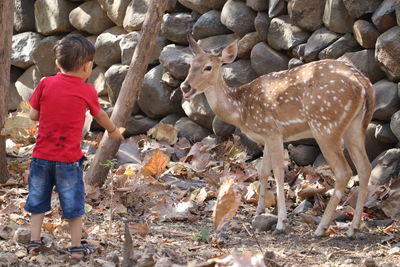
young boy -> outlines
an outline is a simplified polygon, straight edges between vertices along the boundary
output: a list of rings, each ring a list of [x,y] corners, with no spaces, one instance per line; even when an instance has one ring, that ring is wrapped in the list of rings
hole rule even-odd
[[[44,214],[51,209],[50,203],[53,186],[57,188],[63,214],[63,218],[69,221],[71,232],[71,246],[69,250],[71,257],[79,259],[88,254],[92,253],[96,250],[81,239],[82,235],[82,216],[84,212],[84,189],[82,165],[84,158],[80,145],[87,107],[91,114],[98,123],[107,130],[109,138],[121,141],[123,138],[116,126],[111,122],[108,116],[100,107],[95,88],[84,82],[91,74],[95,49],[93,45],[81,35],[71,34],[58,41],[54,48],[56,59],[56,64],[60,71],[57,75],[45,78],[40,81],[29,101],[31,107],[30,118],[39,122],[37,141],[33,152],[29,178],[29,195],[24,209],[31,213],[31,240],[28,245],[29,254],[36,254],[43,244],[40,237]]]

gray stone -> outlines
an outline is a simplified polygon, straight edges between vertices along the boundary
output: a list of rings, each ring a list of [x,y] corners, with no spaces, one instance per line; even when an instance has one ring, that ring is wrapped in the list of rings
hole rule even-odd
[[[277,216],[269,214],[262,214],[260,215],[256,215],[253,220],[252,223],[252,228],[259,231],[268,231],[272,230],[275,225],[277,224],[278,218]]]
[[[256,17],[254,21],[254,25],[257,33],[258,33],[260,41],[266,42],[267,40],[268,34],[268,30],[270,25],[271,19],[266,12],[258,12]]]
[[[385,123],[387,124],[381,124],[377,125],[375,135],[376,139],[383,143],[394,144],[398,143],[400,140],[400,139],[397,138],[392,131],[390,125],[390,123]],[[400,121],[397,121],[398,127],[400,127]],[[391,122],[394,121],[392,115],[392,119]],[[395,124],[396,124],[396,122],[392,123]]]
[[[215,116],[212,125],[212,127],[214,134],[220,137],[224,137],[232,135],[235,131],[236,127],[223,121],[219,117]]]
[[[110,102],[114,105],[115,104],[119,94],[121,87],[129,68],[129,66],[125,65],[118,64],[111,66],[105,73],[105,78],[107,86],[107,90]]]
[[[391,178],[398,177],[400,168],[400,148],[394,148],[383,152],[372,161],[372,166],[373,168],[371,174],[370,183],[372,184],[381,185],[388,184]]]
[[[49,76],[57,74],[58,69],[55,64],[56,59],[54,53],[49,53],[49,51],[52,51],[54,46],[57,42],[57,41],[61,39],[61,36],[49,36],[41,40],[32,52],[32,59],[39,71],[42,76]]]
[[[378,140],[375,135],[377,126],[381,123],[374,121],[372,121],[368,126],[366,136],[366,142],[365,140],[367,154],[370,161],[374,160],[378,155],[387,150],[393,147],[392,146],[391,144],[383,143]]]
[[[255,142],[253,141],[243,133],[241,131],[239,128],[236,128],[234,134],[240,137],[240,142],[246,149],[247,155],[248,155],[250,160],[258,158],[263,155],[263,152],[262,147]]]
[[[15,0],[14,17],[14,31],[17,32],[35,31],[35,27],[34,6],[34,1],[30,0]]]
[[[132,0],[128,6],[126,10],[125,16],[123,22],[123,26],[125,30],[129,32],[134,31],[140,30],[144,21],[147,11],[150,0]]]
[[[220,10],[224,5],[227,0],[178,0],[178,2],[182,4],[182,5],[199,13],[203,14],[213,9]]]
[[[287,8],[286,1],[282,0],[269,0],[269,4],[268,13],[269,17],[273,18],[284,14],[287,14],[286,10]]]
[[[221,12],[220,12],[216,10],[212,10],[207,12],[200,16],[198,20],[194,23],[192,31],[193,35],[193,36],[196,40],[216,35],[221,35],[230,33],[231,31],[222,24],[221,19]]]
[[[34,5],[35,11],[35,20],[36,28],[38,32],[44,35],[52,35],[60,33],[69,32],[73,31],[74,29],[69,20],[69,15],[72,10],[78,6],[78,5],[67,0],[36,0]]]
[[[175,123],[182,117],[179,115],[175,114],[172,114],[168,115],[162,119],[161,120],[160,122],[162,122],[166,124],[175,125]]]
[[[17,67],[25,69],[32,65],[33,63],[32,57],[32,53],[39,43],[43,38],[43,36],[37,33],[33,32],[25,32],[23,33],[16,34],[12,36],[11,64]]]
[[[266,0],[246,0],[246,5],[253,9],[253,10],[258,11],[266,11],[268,8],[268,1]]]
[[[259,76],[258,75],[253,69],[252,69],[250,60],[238,60],[230,64],[224,65],[223,65],[221,69],[222,69],[222,75],[224,79],[228,86],[233,87],[238,87],[242,85],[246,84],[252,81]]]
[[[29,227],[25,226],[21,226],[14,232],[13,241],[19,244],[27,244],[30,240],[31,231]]]
[[[109,19],[107,15],[101,7],[98,1],[86,1],[78,7],[71,11],[69,15],[69,19],[71,24],[77,29],[83,31],[93,34],[99,34],[111,27],[115,24]]]
[[[361,51],[355,52],[350,52],[346,53],[338,59],[354,65],[358,69],[365,75],[369,78],[372,83],[374,83],[384,78],[384,73],[379,67],[377,60],[375,58],[375,51],[372,49],[366,49]]]
[[[0,252],[0,266],[18,266],[19,261],[18,257],[15,253],[7,252]]]
[[[162,76],[161,82],[165,84],[171,88],[176,88],[180,86],[181,81],[172,76],[169,72],[164,72]]]
[[[400,25],[400,5],[397,5],[395,9],[396,19],[397,20],[397,24]]]
[[[202,39],[201,38],[198,42],[199,46],[205,51],[209,52],[212,51],[217,52],[221,51],[227,46],[237,39],[237,35],[233,34],[227,34],[225,35],[221,35],[209,37]]]
[[[342,0],[326,0],[323,18],[323,22],[326,28],[334,32],[341,33],[352,33],[353,18],[349,14]]]
[[[109,19],[118,26],[123,26],[123,21],[125,16],[126,10],[131,0],[98,0],[99,3],[101,7],[106,13]]]
[[[352,34],[348,33],[347,33],[336,41],[321,51],[318,55],[319,59],[336,59],[348,52],[353,52],[359,50],[359,47],[356,40],[355,39]]]
[[[161,26],[161,32],[165,38],[173,42],[186,45],[188,44],[187,35],[192,32],[192,28],[195,22],[195,21],[190,13],[180,13],[168,14],[168,13],[163,16],[163,22]]]
[[[139,40],[140,36],[140,32],[134,31],[123,36],[119,43],[121,51],[121,59],[122,64],[130,65],[133,55],[135,49]],[[151,53],[150,62],[152,64],[158,63],[158,59],[163,47],[167,45],[167,41],[165,37],[161,35],[160,34],[157,38]]]
[[[375,11],[372,16],[371,19],[373,23],[380,32],[384,32],[389,29],[393,27],[397,24],[395,13],[395,8],[397,4],[398,6],[398,0],[384,0]]]
[[[305,199],[305,200],[302,201],[293,211],[294,214],[304,213],[311,209],[312,207],[313,209],[313,204],[309,201]]]
[[[174,77],[183,81],[187,76],[190,65],[191,60],[193,56],[189,48],[175,45],[176,44],[172,44],[164,47],[160,54],[159,58],[160,62],[167,71]]]
[[[317,168],[321,166],[329,166],[329,165],[325,159],[322,153],[320,153],[315,160],[312,166],[314,167],[312,168]]]
[[[341,35],[336,33],[332,32],[325,28],[320,28],[312,33],[306,44],[304,55],[303,59],[307,62],[309,62],[314,61],[318,59],[318,54],[325,48],[334,42],[341,37]]]
[[[250,58],[251,51],[254,46],[261,41],[257,32],[247,33],[242,39],[239,40],[238,45],[238,50],[237,57],[239,58],[246,59]]]
[[[318,29],[322,26],[322,19],[324,11],[325,4],[325,0],[311,0],[307,1],[307,5],[303,0],[291,0],[288,4],[288,13],[293,23],[309,31],[314,31]]]
[[[318,147],[314,146],[304,145],[297,145],[295,146],[291,144],[289,144],[288,149],[289,155],[292,160],[298,165],[300,166],[304,166],[313,164],[320,152]]]
[[[10,81],[9,92],[7,104],[7,110],[10,111],[15,111],[19,106],[22,101],[22,99],[17,90],[15,86],[15,84],[11,79]]]
[[[204,94],[200,94],[195,96],[188,99],[184,99],[182,102],[182,107],[185,113],[191,120],[200,125],[206,128],[211,130],[212,128],[212,122],[215,116],[208,103]]]
[[[267,73],[279,71],[287,69],[289,58],[284,54],[278,52],[273,49],[264,43],[260,42],[252,48],[250,59],[251,57],[251,65],[254,70],[260,75],[267,74]]]
[[[354,18],[358,18],[365,14],[369,13],[373,13],[379,6],[381,4],[382,0],[343,0],[343,2],[350,15]]]
[[[140,151],[137,146],[130,143],[122,143],[120,146],[116,155],[117,160],[117,164],[120,166],[126,163],[135,163],[140,164],[141,162],[141,155]]]
[[[294,47],[291,51],[291,56],[292,56],[298,59],[302,60],[304,58],[306,43],[302,43],[304,44],[300,44]]]
[[[126,33],[126,31],[122,27],[116,26],[109,29],[102,33],[97,37],[95,45],[96,51],[95,50],[94,60],[97,65],[105,67],[108,67],[114,64],[121,62],[121,49],[119,43]]]
[[[105,77],[105,72],[107,71],[107,67],[98,66],[94,68],[90,76],[87,81],[87,83],[92,84],[96,90],[98,94],[98,96],[106,96],[107,94],[107,87]]]
[[[9,240],[14,234],[14,230],[11,226],[7,225],[0,225],[0,239],[7,240]]]
[[[158,122],[159,121],[155,120],[149,118],[142,115],[134,115],[129,118],[126,124],[126,129],[123,136],[127,137],[135,135],[143,134],[147,134],[147,131],[155,126]]]
[[[293,24],[288,16],[286,15],[272,19],[268,32],[268,44],[273,48],[277,50],[289,50],[298,45],[299,44],[307,42],[309,36],[310,36],[308,32]]]
[[[358,20],[354,23],[353,27],[353,31],[355,38],[360,45],[365,48],[374,48],[375,46],[376,41],[380,34],[373,24],[367,21],[363,20]]]
[[[241,36],[245,35],[247,33],[255,31],[254,24],[254,20],[256,16],[256,12],[247,6],[244,2],[232,0],[228,0],[224,6],[221,13],[221,21],[227,28]]]
[[[291,58],[288,63],[288,69],[290,69],[294,68],[298,66],[300,66],[304,64],[304,62],[299,59],[295,58]]]
[[[374,113],[373,118],[384,121],[389,121],[395,112],[400,109],[400,100],[398,96],[398,84],[394,83],[387,80],[381,80],[374,84],[376,95],[376,100],[375,109]]]
[[[385,32],[379,36],[376,43],[375,56],[376,60],[378,61],[381,68],[386,74],[390,80],[395,81],[400,81],[400,65],[397,63],[400,62],[400,26],[396,26]]]
[[[176,108],[171,101],[170,97],[172,90],[166,86],[161,83],[161,78],[163,73],[163,69],[162,65],[158,65],[150,70],[145,74],[141,89],[138,95],[138,102],[140,109],[144,112],[147,117],[154,119],[165,117],[169,114],[173,113]]]
[[[37,85],[42,77],[37,67],[38,66],[33,65],[24,72],[18,79],[15,83],[16,88],[23,101],[28,101]]]
[[[393,133],[397,138],[397,139],[400,143],[400,111],[396,111],[398,112],[394,113],[391,119],[390,124],[390,128]]]
[[[211,133],[213,132],[206,128],[199,125],[193,121],[186,117],[182,117],[175,123],[175,127],[178,131],[178,137],[184,137],[193,142],[199,142],[207,136],[213,134]]]

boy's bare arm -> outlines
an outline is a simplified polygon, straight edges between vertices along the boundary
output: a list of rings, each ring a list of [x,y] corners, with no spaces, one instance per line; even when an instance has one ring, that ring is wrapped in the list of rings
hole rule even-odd
[[[123,140],[123,136],[121,134],[119,130],[109,118],[107,114],[104,110],[100,110],[100,111],[94,118],[100,125],[108,131],[109,137],[111,139],[119,140]]]
[[[31,107],[29,115],[30,119],[34,121],[39,121],[40,113],[39,111],[34,109]]]

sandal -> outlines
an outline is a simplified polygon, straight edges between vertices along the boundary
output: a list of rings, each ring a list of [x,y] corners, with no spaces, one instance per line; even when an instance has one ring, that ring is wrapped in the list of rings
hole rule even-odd
[[[68,250],[71,255],[74,254],[82,254],[82,256],[81,258],[71,257],[75,259],[80,259],[95,252],[96,252],[96,248],[93,247],[88,244],[87,241],[81,241],[81,246],[76,246],[68,248]]]
[[[36,255],[43,249],[45,244],[44,245],[43,238],[40,239],[42,240],[33,240],[29,241],[26,247],[28,255]]]

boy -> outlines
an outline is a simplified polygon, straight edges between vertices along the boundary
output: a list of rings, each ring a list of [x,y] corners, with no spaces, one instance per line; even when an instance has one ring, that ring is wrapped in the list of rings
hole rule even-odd
[[[116,126],[112,123],[107,115],[100,107],[95,89],[84,81],[91,75],[95,47],[81,35],[71,34],[58,41],[54,48],[56,59],[56,64],[60,71],[57,75],[44,78],[39,83],[29,101],[31,107],[30,116],[32,120],[39,121],[39,127],[37,141],[32,156],[29,179],[29,195],[24,209],[31,213],[31,240],[28,245],[28,252],[35,255],[43,244],[40,237],[44,214],[51,209],[50,204],[52,189],[56,185],[63,213],[63,218],[69,221],[71,232],[71,246],[69,250],[72,258],[79,259],[96,251],[81,239],[82,233],[82,216],[84,212],[84,189],[82,165],[84,158],[80,145],[85,117],[86,108],[89,108],[91,114],[98,123],[108,131],[109,139],[122,140],[123,138]]]

